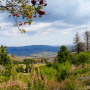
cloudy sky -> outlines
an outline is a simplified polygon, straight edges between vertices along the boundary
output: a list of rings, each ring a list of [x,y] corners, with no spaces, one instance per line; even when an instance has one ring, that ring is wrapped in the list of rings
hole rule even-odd
[[[22,34],[19,30],[17,26],[15,26],[13,25],[17,23],[15,21],[13,17],[12,15],[10,18],[8,18],[10,14],[10,13],[6,11],[2,13],[0,13],[0,44],[8,46],[8,47],[13,46],[21,46],[38,45],[49,45],[53,46],[58,45],[68,45],[73,44],[73,39],[75,36],[76,32],[78,32],[81,38],[81,41],[84,41],[82,34],[86,31],[86,26],[88,31],[90,30],[90,4],[89,0],[57,0],[59,1],[53,0],[46,0],[47,6],[43,7],[42,11],[44,11],[46,12],[44,13],[49,15],[42,15],[42,18],[40,18],[38,14],[36,18],[33,17],[32,19],[33,21],[30,26],[29,24],[28,24],[20,26],[19,27],[21,30],[24,29],[26,30],[26,33]],[[22,15],[20,15],[20,18],[15,19],[20,22],[24,22],[28,19],[22,19]],[[3,1],[2,5],[6,6],[6,1],[0,0]],[[30,0],[29,6],[30,5],[32,5]],[[51,13],[51,14],[47,14],[49,13]],[[18,5],[20,5],[19,3]],[[18,24],[19,26],[19,23]]]

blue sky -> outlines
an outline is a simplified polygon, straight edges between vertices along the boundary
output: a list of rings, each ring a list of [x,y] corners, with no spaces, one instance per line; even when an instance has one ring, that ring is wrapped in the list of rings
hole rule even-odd
[[[43,7],[42,11],[44,11],[46,12],[44,13],[49,15],[42,15],[42,17],[41,19],[37,13],[37,18],[32,18],[33,22],[32,21],[31,25],[27,24],[22,26],[19,26],[20,29],[25,29],[26,31],[27,32],[23,34],[22,35],[17,26],[14,26],[16,23],[14,19],[12,15],[10,18],[8,18],[10,14],[10,13],[6,11],[2,13],[0,13],[0,44],[8,46],[8,47],[13,46],[21,46],[38,45],[49,45],[53,46],[58,45],[64,45],[73,44],[73,39],[75,36],[76,32],[78,32],[80,37],[81,37],[81,41],[84,41],[82,34],[86,31],[86,26],[88,31],[89,29],[90,31],[90,4],[89,0],[54,0],[46,0],[47,6]],[[22,19],[22,15],[20,15],[20,18],[15,19],[20,22],[24,22],[28,19]],[[6,6],[6,1],[3,1],[2,5]],[[30,5],[32,5],[30,0],[29,6]],[[49,14],[48,13],[52,12],[53,13]]]

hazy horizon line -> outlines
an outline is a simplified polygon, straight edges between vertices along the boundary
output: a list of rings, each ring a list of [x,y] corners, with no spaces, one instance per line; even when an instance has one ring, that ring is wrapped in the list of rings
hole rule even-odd
[[[43,45],[46,46],[59,46],[66,45],[64,46],[71,45],[76,45],[74,44],[63,44],[61,45]],[[26,45],[24,46],[6,46],[9,47],[20,47],[31,46],[36,46],[34,45]]]

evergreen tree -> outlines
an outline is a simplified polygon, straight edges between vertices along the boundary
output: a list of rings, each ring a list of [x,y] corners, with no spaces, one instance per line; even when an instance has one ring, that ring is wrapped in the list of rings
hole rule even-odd
[[[6,51],[5,50],[4,46],[2,45],[1,44],[0,51],[0,64],[6,67],[6,72],[8,75],[9,77],[11,75],[12,65],[12,63]]]
[[[64,45],[59,48],[62,50],[58,51],[58,56],[57,54],[58,61],[59,63],[63,63],[64,62],[65,64],[65,61],[70,60],[70,51],[68,51],[66,45],[65,47]]]
[[[68,51],[66,45],[65,47],[64,45],[59,48],[62,50],[59,51],[57,56],[58,60],[59,63],[63,63],[64,62],[65,64],[65,61],[70,60],[70,51]]]

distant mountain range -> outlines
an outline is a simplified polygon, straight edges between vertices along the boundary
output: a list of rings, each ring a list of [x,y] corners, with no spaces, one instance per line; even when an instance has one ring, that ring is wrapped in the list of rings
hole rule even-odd
[[[31,56],[33,54],[38,54],[44,52],[54,52],[58,53],[59,49],[60,51],[60,46],[56,46],[42,45],[30,45],[32,46],[27,46],[13,47],[8,47],[4,50],[9,52],[7,53],[10,54],[14,53],[16,57],[17,56]],[[70,51],[72,46],[74,45],[64,45],[67,47],[68,51]],[[61,46],[62,46],[62,45],[61,44]]]

